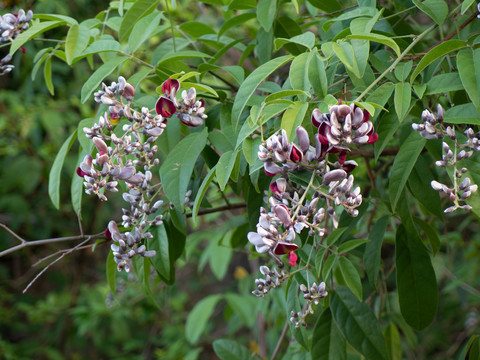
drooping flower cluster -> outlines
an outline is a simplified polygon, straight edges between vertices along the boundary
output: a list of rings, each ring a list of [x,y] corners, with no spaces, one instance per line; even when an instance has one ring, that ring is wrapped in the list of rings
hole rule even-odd
[[[165,118],[169,118],[175,114],[182,123],[188,126],[193,127],[202,126],[204,119],[208,117],[205,113],[204,100],[196,100],[196,90],[192,86],[188,91],[184,90],[181,95],[182,99],[182,103],[178,102],[176,95],[180,87],[180,83],[178,80],[169,78],[162,84],[161,89],[164,95],[157,100],[155,107],[157,113]]]
[[[452,188],[435,180],[430,183],[433,189],[447,195],[454,204],[443,211],[447,214],[458,209],[471,210],[471,205],[465,204],[465,200],[478,190],[478,186],[472,183],[471,179],[465,175],[469,169],[465,167],[456,168],[461,160],[470,158],[474,153],[474,151],[480,151],[480,134],[474,132],[473,128],[467,128],[464,132],[466,136],[466,140],[463,144],[459,143],[454,126],[450,124],[444,123],[444,110],[440,104],[438,104],[436,114],[432,114],[429,110],[423,110],[422,115],[423,123],[418,124],[416,123],[412,124],[412,128],[420,133],[421,136],[427,139],[450,139],[453,143],[453,151],[451,146],[445,140],[442,145],[443,152],[442,159],[435,162],[436,166],[442,168],[450,167],[454,169],[453,172],[454,177]]]
[[[307,229],[310,236],[318,235],[321,240],[328,232],[328,223],[331,222],[333,229],[338,227],[338,216],[336,207],[341,207],[351,216],[358,216],[357,207],[362,204],[361,188],[354,186],[354,178],[351,173],[358,164],[352,160],[346,160],[347,154],[351,151],[350,147],[374,143],[378,138],[368,114],[353,104],[349,106],[340,104],[331,107],[329,114],[322,114],[317,108],[313,111],[311,119],[313,124],[318,130],[314,136],[314,141],[312,146],[307,130],[299,125],[295,131],[297,139],[296,143],[290,141],[285,130],[275,133],[259,146],[258,157],[263,161],[265,174],[272,177],[281,176],[270,183],[271,196],[266,201],[269,206],[269,212],[262,206],[256,232],[248,232],[248,239],[259,253],[268,253],[279,267],[285,266],[279,255],[287,254],[290,266],[294,267],[298,261],[295,252],[300,246],[295,242],[296,235]],[[320,298],[327,296],[323,281],[318,287],[315,283],[304,295],[307,302],[307,311],[303,314],[294,316],[297,327],[304,322],[306,316],[313,311],[310,305],[317,304]],[[257,290],[253,292],[256,296],[263,296],[271,289],[280,285],[281,281],[272,280],[271,274],[262,267],[261,271],[267,279],[256,279]]]
[[[258,297],[262,297],[266,294],[273,288],[281,286],[289,277],[288,272],[284,269],[281,270],[281,273],[277,268],[273,268],[273,272],[266,266],[260,266],[260,272],[266,278],[259,278],[254,281],[257,287],[257,289],[251,292]]]
[[[124,80],[122,76],[117,81],[108,86],[102,83],[102,90],[95,93],[95,100],[109,106],[109,112],[100,117],[99,122],[88,128],[83,129],[87,138],[91,139],[97,150],[95,158],[87,154],[77,170],[77,174],[83,177],[87,194],[96,194],[103,202],[107,200],[105,190],[116,192],[120,181],[125,182],[128,190],[123,193],[123,199],[130,205],[128,209],[123,209],[122,224],[126,231],[120,232],[116,222],[111,221],[108,226],[107,236],[117,243],[111,246],[119,270],[131,270],[131,258],[136,255],[151,257],[155,255],[155,251],[146,251],[145,241],[152,237],[148,229],[153,226],[158,226],[162,224],[162,215],[152,216],[163,207],[163,201],[157,200],[158,188],[152,182],[153,177],[151,169],[159,163],[159,159],[155,157],[158,150],[157,145],[153,145],[157,139],[163,132],[166,126],[166,120],[160,115],[153,116],[146,107],[139,112],[130,107],[135,94],[135,88]],[[113,131],[114,125],[121,118],[125,118],[129,122],[122,126],[123,136],[117,136]]]
[[[33,17],[33,12],[29,9],[27,13],[22,9],[15,14],[8,13],[0,16],[0,44],[10,42],[14,40],[17,36],[29,28],[29,23]],[[7,74],[13,70],[14,65],[8,64],[13,57],[9,54],[0,60],[0,76]],[[24,52],[26,51],[24,47],[20,47],[20,51]]]
[[[310,314],[314,313],[312,306],[312,304],[319,305],[320,299],[325,298],[329,293],[325,290],[326,286],[325,282],[321,282],[318,286],[315,282],[310,288],[303,284],[299,284],[299,289],[303,294],[303,296],[306,301],[303,310],[299,312],[293,311],[291,313],[290,321],[295,324],[295,328],[299,328],[301,326],[306,326],[306,317]]]

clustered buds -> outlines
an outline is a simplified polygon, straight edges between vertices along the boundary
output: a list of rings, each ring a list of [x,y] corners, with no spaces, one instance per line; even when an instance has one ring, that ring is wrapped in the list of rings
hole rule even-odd
[[[165,94],[156,101],[155,109],[157,113],[165,118],[169,118],[175,114],[182,123],[188,126],[193,127],[201,126],[204,119],[208,117],[205,113],[204,100],[196,100],[196,90],[192,86],[188,91],[184,90],[181,95],[182,99],[181,105],[177,100],[176,95],[180,87],[180,83],[178,80],[169,78],[161,85],[161,91]]]
[[[33,12],[29,9],[27,13],[22,9],[15,14],[8,13],[0,16],[0,44],[13,41],[17,36],[29,28],[29,23],[33,17]],[[11,61],[12,57],[10,54],[0,60],[0,76],[8,73],[12,71],[15,65],[7,64]],[[25,52],[25,48],[21,46],[20,51]]]
[[[440,104],[438,104],[436,114],[432,114],[429,110],[424,110],[422,113],[423,124],[412,124],[412,128],[420,133],[421,136],[427,139],[441,139],[450,140],[453,144],[453,150],[445,140],[442,144],[443,155],[441,160],[436,161],[435,165],[440,168],[453,167],[453,172],[454,176],[453,187],[450,187],[435,180],[430,183],[433,189],[447,195],[454,204],[443,211],[448,214],[458,209],[471,210],[471,206],[463,202],[479,189],[476,184],[472,184],[470,177],[464,177],[468,170],[466,167],[460,167],[460,171],[456,168],[460,161],[470,158],[474,153],[474,151],[480,151],[480,134],[474,132],[473,128],[466,128],[465,133],[467,139],[463,145],[459,143],[453,126],[443,122],[444,116],[444,110]]]
[[[338,227],[338,218],[335,208],[341,205],[350,216],[357,216],[359,212],[356,208],[362,204],[362,197],[360,187],[354,187],[354,177],[350,174],[358,164],[352,160],[346,160],[347,154],[351,151],[350,146],[355,146],[374,143],[378,137],[369,118],[369,114],[353,104],[349,106],[340,104],[331,107],[329,114],[322,114],[318,108],[312,112],[312,123],[318,130],[314,136],[314,144],[312,145],[307,130],[299,125],[295,131],[297,142],[291,142],[286,131],[282,130],[272,135],[259,146],[258,157],[264,164],[264,172],[271,177],[282,175],[270,183],[271,196],[265,200],[269,206],[269,212],[262,206],[256,232],[248,232],[248,239],[259,253],[268,253],[273,259],[278,267],[283,267],[285,263],[277,256],[288,254],[288,263],[292,266],[296,266],[297,258],[295,252],[299,246],[295,243],[296,235],[307,229],[310,236],[318,235],[322,239],[327,233],[327,227],[329,219],[334,229]],[[321,283],[319,287],[315,284],[304,294],[310,310],[312,303],[317,304],[319,299],[326,296],[325,284]],[[269,278],[265,280],[257,279],[254,294],[263,297],[270,289],[279,286],[280,282]],[[310,182],[306,187],[294,177],[294,172],[311,173]],[[303,323],[307,312],[302,315],[296,325]],[[266,270],[262,267],[261,271],[265,276]]]
[[[264,295],[268,293],[271,289],[281,286],[289,277],[289,273],[284,269],[281,270],[281,273],[277,268],[273,268],[273,272],[266,266],[260,266],[260,271],[266,278],[259,278],[255,280],[255,283],[258,288],[251,293],[258,297],[264,297]]]
[[[156,255],[156,250],[146,250],[146,246],[141,242],[144,238],[149,239],[153,237],[150,232],[142,232],[139,228],[135,227],[132,231],[128,231],[123,233],[120,232],[115,221],[110,221],[108,225],[108,231],[112,240],[119,244],[112,244],[111,249],[113,253],[114,260],[117,264],[118,271],[124,270],[128,273],[132,267],[131,259],[136,255],[144,257],[152,257]]]
[[[303,311],[299,312],[291,311],[290,321],[295,324],[295,328],[299,328],[301,326],[306,326],[306,317],[310,314],[314,313],[313,309],[312,304],[319,305],[320,299],[325,298],[329,293],[325,290],[326,286],[325,282],[321,282],[318,286],[315,282],[310,288],[303,284],[299,284],[299,289],[303,294],[303,296],[306,301]]]
[[[136,255],[150,257],[155,255],[155,251],[147,251],[144,241],[153,237],[148,229],[153,226],[161,226],[163,215],[152,216],[164,205],[162,200],[154,200],[159,192],[156,185],[152,184],[153,176],[151,169],[159,163],[159,159],[155,157],[159,147],[153,144],[163,132],[166,126],[166,120],[160,115],[152,115],[147,108],[143,107],[139,113],[130,106],[135,94],[135,88],[121,77],[117,81],[108,86],[102,83],[102,90],[94,94],[96,101],[109,106],[110,117],[107,112],[90,128],[83,128],[87,138],[91,139],[96,149],[95,158],[90,154],[86,155],[77,170],[77,174],[83,177],[87,194],[94,194],[104,201],[108,200],[105,191],[117,192],[120,180],[126,184],[128,190],[122,194],[124,200],[131,206],[127,209],[123,209],[122,226],[128,231],[120,232],[115,221],[110,221],[105,237],[113,239],[116,243],[111,246],[119,270],[131,270],[131,258]],[[128,122],[121,128],[125,133],[121,136],[114,135],[112,119],[118,119],[123,116]]]

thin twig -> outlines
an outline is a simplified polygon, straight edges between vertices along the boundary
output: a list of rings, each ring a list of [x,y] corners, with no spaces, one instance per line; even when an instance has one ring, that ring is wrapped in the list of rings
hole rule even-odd
[[[36,267],[37,266],[44,261],[52,257],[58,256],[57,255],[68,251],[72,249],[69,248],[67,249],[62,249],[55,252],[45,257],[40,259],[32,265],[32,267]],[[94,244],[89,244],[91,245],[86,245],[78,248],[74,250],[80,250],[93,247]]]
[[[99,237],[104,236],[103,232],[97,234],[89,235],[80,235],[65,237],[44,239],[40,240],[30,241],[26,241],[13,231],[4,224],[0,223],[0,227],[2,227],[9,232],[13,236],[21,242],[21,244],[12,247],[1,252],[0,253],[0,258],[6,255],[26,247],[41,245],[52,243],[67,241],[76,240],[82,240],[87,238],[90,239],[95,239]]]
[[[326,13],[315,15],[303,17],[303,19],[307,19],[321,17],[326,17],[347,11],[352,9],[358,7],[358,5],[354,5],[349,7],[348,7],[335,11],[328,13]]]
[[[59,261],[68,254],[72,252],[83,245],[94,237],[90,236],[89,237],[74,247],[68,251],[65,252],[56,259],[49,264],[36,275],[35,277],[27,286],[23,291],[23,293],[27,293],[26,292],[33,283],[51,266],[55,264],[55,263]]]
[[[200,210],[198,213],[199,216],[202,215],[218,212],[228,210],[232,210],[236,209],[245,208],[246,207],[246,203],[234,203],[236,204],[231,204],[222,206],[215,208]],[[186,215],[187,218],[192,217],[192,213],[190,213]]]
[[[281,334],[274,351],[270,359],[270,360],[274,360],[278,354],[280,350],[281,345],[286,336],[289,325],[289,319],[287,318],[286,322]]]

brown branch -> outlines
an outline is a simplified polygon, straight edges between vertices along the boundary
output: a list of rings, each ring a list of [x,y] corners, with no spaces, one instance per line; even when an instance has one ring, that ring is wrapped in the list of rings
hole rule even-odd
[[[198,215],[202,215],[223,211],[225,211],[237,209],[244,208],[246,207],[246,203],[238,203],[234,204],[230,204],[215,208],[199,210]],[[186,215],[187,218],[192,217],[192,213],[190,213]]]
[[[64,257],[83,245],[89,241],[95,238],[93,235],[92,236],[88,236],[85,240],[78,244],[74,247],[65,252],[56,259],[49,264],[37,274],[33,280],[29,283],[23,291],[23,293],[27,293],[26,292],[29,288],[41,275],[47,271],[49,267],[53,265]]]
[[[22,238],[12,230],[4,224],[0,223],[0,227],[4,228],[7,231],[13,236],[21,242],[20,244],[12,247],[1,252],[0,253],[0,258],[6,255],[21,249],[32,246],[42,245],[59,242],[76,240],[95,239],[105,235],[103,232],[97,234],[89,235],[81,235],[65,237],[44,239],[40,240],[31,241],[27,241]]]
[[[426,53],[427,53],[435,47],[449,40],[455,36],[458,32],[462,30],[471,22],[475,19],[477,18],[477,14],[474,14],[466,20],[456,29],[451,33],[444,38],[444,39],[428,48],[424,53],[415,55],[409,56],[404,57],[404,60],[415,60],[424,57]]]
[[[270,359],[270,360],[274,360],[278,354],[280,350],[281,345],[286,336],[288,328],[289,328],[289,319],[287,318],[286,322],[281,334],[274,351]]]
[[[350,152],[350,157],[362,157],[366,158],[373,157],[374,155],[374,149],[358,149],[360,150],[355,150]],[[399,148],[397,147],[395,148],[388,148],[383,150],[381,154],[381,155],[386,156],[388,156],[397,155]]]

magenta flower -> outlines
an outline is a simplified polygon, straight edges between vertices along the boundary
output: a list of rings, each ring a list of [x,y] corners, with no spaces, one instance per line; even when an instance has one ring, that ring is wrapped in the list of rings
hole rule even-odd
[[[175,113],[177,109],[173,101],[165,96],[161,96],[157,101],[155,107],[156,112],[160,115],[165,118],[169,118],[170,117]]]

